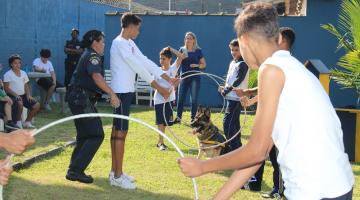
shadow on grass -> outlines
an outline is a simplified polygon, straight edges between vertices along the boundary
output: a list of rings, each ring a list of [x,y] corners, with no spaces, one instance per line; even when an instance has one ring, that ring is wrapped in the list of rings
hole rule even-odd
[[[108,180],[104,178],[96,179],[93,185],[86,185],[81,183],[69,182],[69,185],[44,185],[17,177],[10,179],[15,183],[12,185],[20,185],[23,187],[15,187],[9,186],[4,189],[4,199],[9,200],[75,200],[87,200],[91,199],[102,200],[113,199],[126,200],[130,199],[143,200],[171,200],[175,199],[180,200],[190,200],[193,198],[187,198],[176,195],[166,194],[158,194],[154,192],[148,191],[142,189],[130,190],[126,190],[115,187],[108,185]],[[191,194],[189,190],[189,197]]]

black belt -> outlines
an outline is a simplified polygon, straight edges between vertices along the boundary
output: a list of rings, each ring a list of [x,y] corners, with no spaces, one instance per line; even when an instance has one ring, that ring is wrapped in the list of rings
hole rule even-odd
[[[87,95],[90,100],[90,101],[94,102],[98,101],[101,97],[101,94],[98,93],[87,89],[79,86],[72,86],[72,89],[70,90],[77,92],[81,92]]]

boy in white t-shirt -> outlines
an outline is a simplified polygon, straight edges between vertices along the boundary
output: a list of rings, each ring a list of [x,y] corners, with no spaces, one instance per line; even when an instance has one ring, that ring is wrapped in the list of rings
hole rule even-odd
[[[175,100],[175,91],[172,85],[168,82],[162,78],[156,78],[155,81],[162,87],[171,90],[170,96],[166,99],[155,89],[154,100],[155,110],[156,122],[159,130],[165,133],[165,129],[166,125],[172,126],[173,114],[170,104]],[[160,62],[161,68],[170,78],[175,78],[179,67],[183,57],[181,53],[170,47],[166,47],[160,51]],[[156,147],[161,151],[167,150],[167,146],[164,143],[163,137],[159,134],[159,139]],[[178,56],[177,57],[176,61],[171,65],[172,53]],[[165,112],[164,109],[164,103],[165,105]],[[165,113],[165,119],[164,116],[164,111]]]
[[[52,77],[48,77],[40,78],[37,80],[37,84],[47,91],[47,95],[46,95],[44,103],[44,107],[47,111],[51,111],[51,108],[49,104],[50,100],[55,89],[59,87],[62,87],[60,83],[57,80],[53,65],[49,59],[51,56],[51,51],[48,49],[42,49],[40,52],[40,58],[36,58],[33,62],[33,67],[35,72],[39,72],[48,74]]]
[[[14,103],[17,102],[18,107],[17,111],[18,111],[14,117],[17,122],[17,126],[27,128],[35,128],[31,123],[33,118],[40,108],[40,104],[31,96],[31,92],[29,84],[29,79],[26,73],[21,70],[21,64],[22,58],[18,55],[12,55],[9,59],[9,64],[11,69],[4,74],[4,88],[7,94],[10,96]],[[23,126],[21,122],[21,117],[23,109],[23,106],[30,110],[25,121]]]
[[[215,196],[215,200],[229,199],[259,168],[268,155],[274,144],[279,149],[278,160],[283,177],[285,188],[284,194],[287,199],[292,200],[351,200],[354,183],[353,172],[346,153],[344,153],[343,135],[340,121],[333,107],[327,94],[317,78],[287,51],[280,50],[278,40],[280,35],[276,9],[270,3],[251,3],[244,8],[235,21],[235,26],[240,46],[240,50],[246,63],[253,69],[259,69],[258,78],[258,104],[251,135],[247,144],[235,151],[213,159],[203,161],[192,158],[179,159],[179,164],[183,173],[190,177],[196,177],[211,172],[232,169],[236,170],[223,187]]]

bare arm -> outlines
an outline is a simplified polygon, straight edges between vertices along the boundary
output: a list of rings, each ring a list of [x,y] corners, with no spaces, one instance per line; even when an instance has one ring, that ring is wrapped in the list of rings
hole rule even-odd
[[[46,73],[46,70],[45,69],[41,69],[41,68],[35,65],[33,65],[34,71],[37,72]]]
[[[19,95],[17,94],[13,91],[11,90],[9,86],[9,82],[4,82],[4,89],[6,92],[6,93],[11,95],[12,96],[16,97]]]
[[[206,62],[204,57],[199,60],[199,64],[190,64],[190,67],[193,68],[197,68],[202,69],[206,68]]]
[[[227,182],[225,183],[218,193],[214,196],[213,200],[223,200],[228,199],[237,191],[249,180],[251,176],[255,174],[258,169],[260,168],[261,164],[260,164],[244,169],[234,171],[234,172]]]
[[[26,82],[24,86],[25,88],[25,93],[28,98],[32,98],[31,89],[29,82],[27,82],[27,84]]]
[[[207,173],[221,170],[236,169],[244,169],[258,164],[266,158],[273,145],[271,136],[276,115],[280,95],[285,81],[285,77],[281,69],[275,66],[268,65],[260,69],[259,74],[259,100],[257,110],[251,135],[248,143],[240,149],[216,158],[205,161],[200,161],[192,158],[180,159],[179,162],[182,172],[187,176],[194,177]]]
[[[245,89],[236,88],[232,89],[236,92],[237,95],[241,97],[244,96],[256,95],[258,92],[258,87],[256,87],[254,88],[247,89],[243,90]]]
[[[56,79],[57,81],[55,71],[52,71],[51,74],[52,79],[54,84],[56,84]]]
[[[200,59],[199,66],[200,69],[205,69],[206,67],[206,62],[204,57]]]

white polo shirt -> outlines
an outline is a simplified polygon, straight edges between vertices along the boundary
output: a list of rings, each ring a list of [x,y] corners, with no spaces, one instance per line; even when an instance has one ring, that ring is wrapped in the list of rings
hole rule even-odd
[[[51,74],[51,72],[54,72],[54,69],[52,64],[50,60],[47,61],[47,63],[43,63],[41,60],[41,58],[36,58],[33,62],[33,66],[36,66],[37,70],[43,70],[47,71],[44,73]]]
[[[288,51],[277,51],[270,57],[266,59],[262,65],[267,64],[274,65],[280,68],[285,75],[285,83],[281,93],[274,126],[272,136],[274,143],[279,150],[278,160],[284,181],[285,187],[285,196],[291,200],[318,200],[324,198],[332,198],[340,196],[350,191],[354,184],[354,178],[348,156],[344,151],[343,134],[340,121],[330,101],[329,97],[316,77],[299,62],[296,58],[292,57]]]
[[[25,84],[30,81],[27,75],[24,71],[20,70],[20,76],[18,76],[12,71],[14,70],[8,70],[4,75],[4,82],[9,83],[9,88],[18,95],[24,95],[25,93]]]
[[[173,89],[168,99],[166,101],[163,97],[156,89],[154,96],[154,105],[166,103],[164,102],[170,102],[175,100],[175,91],[172,85],[168,82],[162,78],[156,78],[155,80],[161,87],[169,89],[171,88]],[[176,63],[176,61],[174,64],[170,66],[168,70],[163,70],[169,77],[173,78],[176,76],[177,70],[178,69]]]
[[[150,84],[154,80],[154,76],[160,78],[164,72],[153,62],[143,55],[139,49],[134,42],[130,39],[127,40],[119,35],[113,40],[112,45],[110,51],[110,66],[112,77],[110,86],[115,93],[126,93],[135,91],[135,78],[137,74],[143,79]]]

